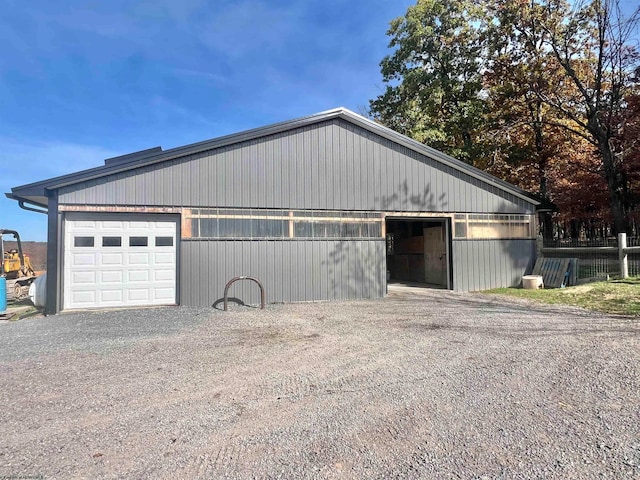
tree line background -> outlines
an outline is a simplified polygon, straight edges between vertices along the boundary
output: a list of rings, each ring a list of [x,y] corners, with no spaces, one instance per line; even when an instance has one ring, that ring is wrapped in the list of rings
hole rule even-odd
[[[392,21],[388,33],[393,52],[381,61],[381,70],[386,87],[382,94],[369,102],[369,115],[375,120],[418,141],[438,149],[535,194],[555,212],[541,216],[544,237],[603,237],[622,232],[640,236],[640,55],[637,47],[639,8],[625,15],[618,0],[598,0],[569,3],[563,0],[420,0],[401,17]]]

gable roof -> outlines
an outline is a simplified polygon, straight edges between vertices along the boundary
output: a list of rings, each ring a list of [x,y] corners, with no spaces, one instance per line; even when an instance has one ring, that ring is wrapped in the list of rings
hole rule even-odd
[[[341,119],[405,147],[482,181],[536,205],[541,204],[533,195],[513,185],[441,152],[416,141],[351,111],[341,107],[312,115],[249,130],[163,151],[161,146],[105,160],[105,165],[13,188],[11,193],[5,194],[9,198],[47,207],[47,192],[60,188],[166,161],[280,133],[334,119]]]

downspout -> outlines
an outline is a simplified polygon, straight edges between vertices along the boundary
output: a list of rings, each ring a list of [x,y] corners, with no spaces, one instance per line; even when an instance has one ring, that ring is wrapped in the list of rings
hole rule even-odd
[[[5,196],[10,199],[18,202],[20,208],[28,211],[32,211],[37,213],[48,214],[48,207],[44,205],[27,200],[24,199],[18,196],[14,195],[10,193],[5,193]],[[25,205],[25,203],[29,203],[39,208],[30,207]]]
[[[43,210],[27,206],[26,206],[24,201],[19,199],[18,203],[20,208],[25,210],[43,214],[47,215],[48,214],[48,210]]]

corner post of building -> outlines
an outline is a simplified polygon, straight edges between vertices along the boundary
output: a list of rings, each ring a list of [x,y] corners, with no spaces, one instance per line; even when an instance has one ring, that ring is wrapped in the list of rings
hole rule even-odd
[[[58,210],[58,191],[47,191],[48,200],[47,241],[47,268],[46,291],[46,299],[45,314],[50,315],[55,314],[59,312],[59,291],[60,277],[59,261],[60,255],[59,249],[60,241],[60,214]]]
[[[627,240],[626,233],[618,233],[618,249],[620,265],[620,274],[622,278],[628,278],[629,274],[628,267],[628,261],[626,249],[627,249]]]

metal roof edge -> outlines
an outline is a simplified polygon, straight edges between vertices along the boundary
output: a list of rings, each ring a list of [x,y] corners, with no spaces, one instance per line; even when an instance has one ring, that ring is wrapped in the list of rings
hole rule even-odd
[[[42,193],[43,195],[45,190],[55,185],[57,181],[67,180],[72,180],[76,178],[78,182],[85,180],[90,173],[103,171],[105,168],[104,164],[101,166],[95,167],[68,174],[62,175],[39,181],[11,188],[13,193],[17,193],[23,190],[42,188]],[[70,181],[69,184],[75,183],[77,182]]]
[[[12,192],[17,193],[21,190],[27,189],[42,188],[43,192],[110,175],[186,156],[280,133],[336,118],[340,118],[406,147],[420,154],[424,155],[495,187],[508,192],[535,205],[540,204],[532,195],[507,182],[425,145],[343,107],[339,107],[311,115],[256,128],[162,151],[127,162],[107,164],[93,168],[13,188]]]
[[[127,162],[104,165],[81,171],[12,188],[13,193],[27,188],[31,189],[40,187],[44,190],[51,190],[110,175],[189,155],[267,136],[306,126],[333,118],[337,118],[344,109],[338,108],[311,115],[256,128],[195,143],[166,150]]]

